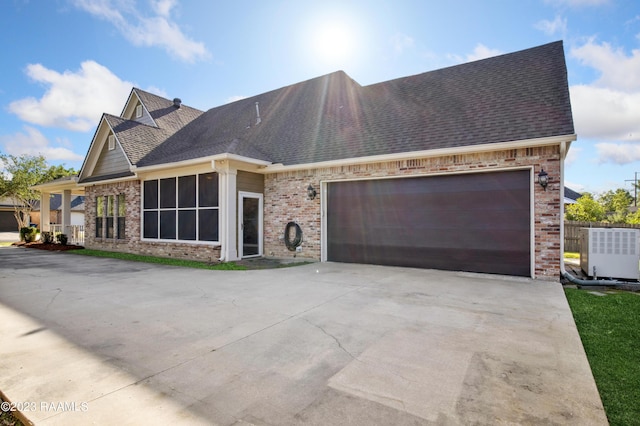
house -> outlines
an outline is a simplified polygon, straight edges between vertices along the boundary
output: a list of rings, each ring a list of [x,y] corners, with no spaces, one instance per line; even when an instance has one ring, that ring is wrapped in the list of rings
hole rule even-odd
[[[563,159],[575,138],[562,41],[522,51],[375,84],[362,86],[340,71],[203,111],[133,88],[120,116],[103,114],[76,182],[85,193],[85,247],[218,262],[260,256],[289,257],[295,256],[328,261],[392,265],[505,274],[557,280],[560,275],[563,185]]]
[[[18,222],[15,217],[15,210],[14,201],[9,197],[0,197],[0,232],[18,232],[19,229]]]
[[[564,189],[564,203],[565,205],[570,204],[574,204],[578,201],[577,200],[583,195],[565,186]]]
[[[84,226],[84,196],[80,195],[72,195],[70,202],[70,225],[75,226]],[[49,222],[52,224],[62,224],[62,205],[62,194],[51,194],[49,201],[49,207],[50,215]],[[30,216],[30,222],[39,228],[41,225],[40,217],[41,205],[39,200],[35,204]]]

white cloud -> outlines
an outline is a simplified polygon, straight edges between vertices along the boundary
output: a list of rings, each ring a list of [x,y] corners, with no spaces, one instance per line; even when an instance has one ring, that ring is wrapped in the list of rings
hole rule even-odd
[[[582,148],[578,147],[576,147],[572,145],[568,151],[564,162],[566,166],[569,166],[573,164],[579,159]]]
[[[471,62],[484,59],[502,54],[503,52],[497,49],[492,49],[488,47],[481,43],[478,43],[472,52],[468,54],[464,57],[460,55],[454,54],[448,54],[447,57],[451,60],[457,63]]]
[[[629,56],[623,49],[613,47],[605,42],[598,44],[591,38],[584,45],[571,49],[570,55],[584,64],[597,70],[600,74],[597,80],[590,84],[575,85],[570,87],[571,99],[576,132],[580,138],[600,140],[598,146],[598,163],[609,162],[623,164],[639,160],[640,145],[619,142],[640,142],[640,50],[633,50]]]
[[[553,21],[546,20],[542,20],[536,23],[534,27],[539,30],[550,36],[558,34],[562,36],[563,38],[567,31],[567,22],[566,18],[561,18],[558,14]]]
[[[584,185],[569,181],[565,180],[564,182],[564,186],[573,190],[579,193],[581,193],[585,191],[585,187]]]
[[[607,142],[596,144],[596,147],[598,155],[598,163],[606,163],[608,162],[620,165],[628,164],[636,161],[640,161],[640,144],[634,143],[612,143]]]
[[[175,7],[177,3],[177,0],[156,0],[151,2],[152,7],[157,14],[168,18],[171,13],[171,9]]]
[[[597,69],[601,74],[600,78],[594,83],[598,86],[623,90],[640,90],[640,49],[635,49],[631,51],[631,55],[627,55],[623,48],[613,48],[610,44],[605,42],[598,45],[592,37],[587,43],[580,47],[571,49],[571,56],[577,59],[583,64]]]
[[[12,135],[6,135],[0,136],[0,143],[7,154],[18,156],[23,155],[43,155],[49,161],[82,161],[84,157],[63,146],[53,146],[45,136],[39,131],[33,127],[29,126],[23,126],[24,132],[18,132]],[[68,140],[58,140],[63,145],[69,145]]]
[[[58,127],[74,131],[88,131],[95,128],[103,112],[119,114],[133,84],[120,79],[107,68],[93,61],[86,61],[81,64],[81,68],[77,72],[66,71],[62,73],[48,69],[40,64],[31,64],[27,66],[26,73],[35,81],[49,86],[44,95],[39,99],[29,97],[12,102],[9,106],[9,111],[17,115],[21,120],[34,124],[51,127]]]
[[[230,103],[234,102],[247,98],[247,96],[241,95],[234,95],[227,98],[225,103]]]
[[[590,139],[599,139],[625,141],[640,141],[640,92],[628,93],[616,90],[585,85],[570,86],[571,101],[576,132],[580,137]]]
[[[131,1],[119,0],[72,0],[73,4],[77,7],[99,18],[106,20],[115,26],[123,36],[136,46],[158,46],[163,48],[172,56],[186,62],[194,62],[201,59],[208,59],[210,55],[203,43],[195,41],[186,36],[175,22],[171,19],[171,12],[178,2],[174,0],[159,0],[151,1],[151,6],[154,16],[143,16]]]
[[[170,97],[169,96],[166,91],[160,88],[154,86],[150,86],[143,90],[168,99]]]
[[[407,49],[413,47],[414,43],[414,39],[408,35],[400,33],[396,33],[391,39],[392,45],[396,53],[403,53]]]
[[[495,49],[491,49],[481,43],[477,44],[472,53],[467,55],[466,60],[468,62],[484,59],[502,54],[501,50]]]

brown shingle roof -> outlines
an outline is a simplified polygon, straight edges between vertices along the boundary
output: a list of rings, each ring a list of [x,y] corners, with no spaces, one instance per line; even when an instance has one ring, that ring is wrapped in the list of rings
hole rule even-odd
[[[160,144],[161,135],[148,136],[141,131],[122,127],[140,147],[139,151],[129,148],[137,166],[164,164],[224,153],[229,153],[289,165],[376,155],[447,148],[574,134],[562,41],[518,52],[362,87],[341,71],[211,109],[176,131]],[[256,102],[260,110],[261,123],[257,124]],[[159,128],[165,125],[158,120]],[[150,137],[152,142],[141,140]]]
[[[143,157],[152,151],[177,131],[183,128],[204,112],[184,105],[179,108],[175,108],[172,101],[136,88],[134,90],[151,115],[158,127],[148,125],[108,114],[103,115],[113,130],[131,163],[136,164]]]

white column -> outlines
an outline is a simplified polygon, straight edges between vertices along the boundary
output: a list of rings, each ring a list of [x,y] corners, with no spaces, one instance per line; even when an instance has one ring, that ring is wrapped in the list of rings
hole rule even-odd
[[[226,219],[222,230],[225,234],[226,248],[225,252],[227,261],[238,260],[237,235],[237,188],[236,184],[237,176],[237,170],[228,170],[225,174],[226,179],[225,200],[221,207],[224,208]]]
[[[40,232],[50,231],[50,198],[51,194],[47,192],[41,192],[40,207]]]
[[[219,176],[219,209],[220,220],[219,235],[221,246],[221,257],[226,261],[230,261],[239,260],[237,244],[237,170],[230,168],[227,161],[223,160],[215,162],[215,169]]]
[[[71,190],[64,190],[62,194],[62,201],[61,205],[62,213],[62,232],[66,234],[70,238],[68,226],[72,225],[71,224]]]

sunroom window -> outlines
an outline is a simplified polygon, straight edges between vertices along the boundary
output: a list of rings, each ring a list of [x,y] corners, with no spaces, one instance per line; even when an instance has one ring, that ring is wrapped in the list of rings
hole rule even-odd
[[[187,241],[218,241],[218,218],[219,214],[218,195],[218,175],[214,173],[200,174],[143,181],[143,238],[147,239]]]

